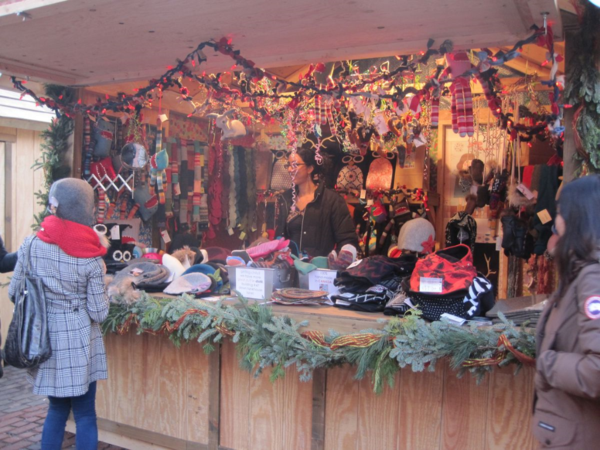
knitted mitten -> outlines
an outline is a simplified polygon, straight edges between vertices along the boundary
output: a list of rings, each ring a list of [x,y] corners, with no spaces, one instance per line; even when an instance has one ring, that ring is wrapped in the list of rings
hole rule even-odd
[[[334,270],[338,270],[336,269],[337,265],[337,260],[338,256],[336,251],[334,250],[332,250],[328,255],[327,257],[328,261],[328,265],[330,269]]]

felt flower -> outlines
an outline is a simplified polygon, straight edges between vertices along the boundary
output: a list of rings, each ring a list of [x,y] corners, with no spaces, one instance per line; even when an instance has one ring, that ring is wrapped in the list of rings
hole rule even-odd
[[[435,246],[435,242],[432,235],[430,235],[428,239],[428,240],[422,242],[421,245],[423,249],[423,253],[429,253],[433,252]]]

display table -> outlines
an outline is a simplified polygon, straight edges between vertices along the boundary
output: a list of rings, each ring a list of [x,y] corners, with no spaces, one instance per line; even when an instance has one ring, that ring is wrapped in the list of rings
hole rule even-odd
[[[375,395],[369,377],[359,381],[353,379],[356,368],[347,366],[314,372],[312,382],[300,382],[295,367],[288,368],[285,377],[272,383],[267,372],[257,378],[240,368],[234,344],[228,341],[208,356],[197,341],[177,348],[164,335],[138,334],[133,330],[123,335],[111,334],[105,337],[108,359],[109,379],[98,384],[97,408],[100,440],[128,448],[229,449],[427,449],[535,448],[534,440],[529,430],[533,392],[533,370],[527,367],[515,376],[512,368],[496,369],[479,384],[468,374],[461,379],[445,364],[438,364],[435,372],[416,373],[404,368],[396,375],[394,388],[385,387],[381,395]],[[331,307],[288,307],[275,305],[273,310],[298,320],[310,320],[309,329],[325,331],[333,327],[341,333],[382,327],[381,315],[344,311]]]

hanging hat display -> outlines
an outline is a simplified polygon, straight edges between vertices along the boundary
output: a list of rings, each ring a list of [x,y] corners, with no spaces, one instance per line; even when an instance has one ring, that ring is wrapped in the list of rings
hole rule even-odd
[[[387,153],[383,154],[377,151],[373,153],[374,160],[371,163],[368,173],[366,183],[366,188],[373,190],[387,190],[392,188],[393,182],[393,167],[391,162],[396,156],[392,153]]]
[[[291,188],[292,184],[292,179],[290,174],[285,167],[287,163],[287,157],[285,151],[278,151],[274,153],[274,158],[272,167],[271,178],[269,188],[276,191],[281,190],[286,190]]]
[[[105,158],[109,156],[112,147],[114,136],[115,128],[114,124],[105,118],[99,118],[93,130],[93,138],[94,142],[93,155],[96,158]]]
[[[146,149],[141,145],[137,143],[127,143],[121,150],[119,154],[121,163],[125,168],[135,170],[140,170],[146,167],[148,160],[148,155]]]
[[[354,190],[360,191],[363,187],[364,183],[364,178],[362,170],[356,165],[364,161],[364,157],[360,155],[347,155],[342,158],[342,162],[346,164],[340,171],[337,177],[336,185],[340,189],[349,191]]]

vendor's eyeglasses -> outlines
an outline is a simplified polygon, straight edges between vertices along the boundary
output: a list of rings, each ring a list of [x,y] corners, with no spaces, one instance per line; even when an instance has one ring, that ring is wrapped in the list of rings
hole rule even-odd
[[[292,168],[293,170],[297,170],[298,166],[304,166],[307,164],[297,163],[288,163],[284,164],[284,169],[288,170],[288,169]]]

